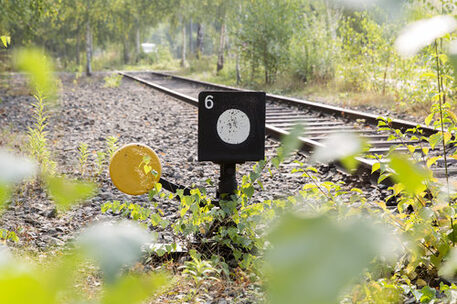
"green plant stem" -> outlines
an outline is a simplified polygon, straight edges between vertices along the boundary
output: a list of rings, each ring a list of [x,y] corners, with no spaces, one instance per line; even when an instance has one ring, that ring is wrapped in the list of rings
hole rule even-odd
[[[313,177],[310,173],[309,174],[305,168],[303,171],[303,172],[307,177],[311,179],[311,181],[324,196],[329,200],[333,200],[333,198],[330,193],[324,191],[320,185],[315,181],[314,176]]]
[[[438,94],[440,120],[440,124],[442,137],[443,155],[444,161],[445,173],[447,188],[447,194],[449,195],[450,191],[449,178],[448,172],[447,155],[446,146],[444,132],[443,111],[442,106],[446,99],[444,92],[443,82],[441,74],[441,67],[438,50],[438,43],[439,42],[435,41],[435,53],[437,73],[438,89]],[[455,248],[455,234],[454,230],[453,217],[450,217],[452,236],[452,243]],[[449,199],[449,206],[451,206],[451,202]]]

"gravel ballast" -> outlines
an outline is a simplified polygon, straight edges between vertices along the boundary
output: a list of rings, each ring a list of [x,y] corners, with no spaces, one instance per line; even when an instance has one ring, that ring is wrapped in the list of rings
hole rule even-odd
[[[16,244],[8,243],[10,246],[35,252],[45,252],[62,249],[81,229],[94,222],[117,219],[122,216],[110,213],[102,214],[100,205],[115,200],[135,203],[155,210],[147,195],[131,196],[121,193],[111,182],[106,165],[101,175],[96,176],[96,151],[107,151],[106,139],[110,136],[119,137],[118,146],[136,142],[146,144],[155,150],[162,162],[162,178],[188,187],[192,186],[205,187],[211,196],[215,196],[215,186],[218,182],[219,166],[214,163],[197,161],[197,109],[184,103],[125,78],[117,88],[106,88],[103,78],[108,74],[102,73],[77,79],[71,74],[59,74],[62,83],[58,105],[50,110],[47,128],[49,140],[48,144],[59,173],[74,178],[91,180],[99,186],[95,196],[67,211],[58,210],[39,182],[30,182],[19,186],[0,218],[0,228],[15,231],[21,240]],[[0,90],[0,145],[14,151],[27,154],[27,129],[33,126],[33,100],[25,86],[26,80],[23,76],[15,74],[9,78],[9,88]],[[299,173],[291,173],[292,169],[298,167],[294,160],[310,165],[307,155],[299,153],[281,165],[280,169],[264,173],[261,179],[265,190],[256,192],[252,201],[270,200],[295,195],[310,180]],[[346,182],[345,188],[360,187],[369,201],[374,201],[386,196],[387,191],[371,185],[360,177],[352,177],[331,166],[319,165],[317,177],[323,181]],[[157,206],[165,212],[164,217],[172,223],[179,217],[177,200],[158,199]],[[79,173],[78,146],[82,143],[88,144],[90,154],[85,176]],[[158,242],[167,243],[177,240],[170,227],[163,229],[149,226],[158,233]],[[235,298],[244,298],[246,303],[253,300],[246,291],[239,290],[235,293],[230,289],[223,293],[224,302]],[[266,138],[266,158],[274,157],[279,142]],[[254,163],[250,162],[238,166],[237,175],[240,183],[242,174],[248,174]],[[214,299],[210,296],[206,303],[220,303]],[[209,179],[214,185],[208,185]]]

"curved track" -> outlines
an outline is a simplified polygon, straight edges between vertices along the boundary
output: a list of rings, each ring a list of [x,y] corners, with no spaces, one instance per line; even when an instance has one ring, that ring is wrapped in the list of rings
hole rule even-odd
[[[386,131],[379,131],[377,127],[380,117],[376,115],[299,99],[275,95],[267,94],[266,119],[266,128],[267,134],[275,138],[288,134],[295,124],[300,123],[305,126],[305,130],[300,139],[303,151],[312,151],[319,147],[325,148],[323,141],[331,134],[346,132],[352,132],[365,139],[370,145],[369,154],[386,154],[392,146],[401,144],[401,147],[396,147],[397,151],[407,150],[406,145],[418,144],[418,140],[388,141],[389,136],[394,132]],[[174,75],[149,71],[151,72],[118,72],[122,75],[165,93],[194,106],[198,106],[198,93],[203,90],[248,91],[243,89],[200,81]],[[399,129],[404,133],[407,129],[416,128],[421,129],[423,135],[428,136],[436,133],[436,130],[425,125],[403,120],[393,119],[390,124],[391,129]],[[359,169],[371,174],[372,166],[376,161],[365,157],[358,157]],[[438,159],[437,166],[433,168],[436,176],[444,175],[444,169],[438,166],[444,162]],[[450,168],[449,173],[457,173],[456,169]],[[443,152],[436,148],[435,154],[439,155]],[[429,144],[424,142],[421,146],[426,146]],[[378,178],[376,174],[372,178]]]

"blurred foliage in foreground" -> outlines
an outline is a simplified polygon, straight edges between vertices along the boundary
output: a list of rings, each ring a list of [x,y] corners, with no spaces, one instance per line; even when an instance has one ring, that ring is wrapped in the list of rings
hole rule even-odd
[[[91,300],[90,303],[111,304],[117,303],[122,304],[129,303],[138,304],[151,297],[162,287],[167,285],[167,277],[162,274],[130,274],[121,272],[121,266],[130,265],[136,261],[141,251],[141,247],[150,237],[149,233],[142,228],[131,223],[121,223],[117,224],[99,224],[92,227],[83,232],[75,244],[79,249],[70,251],[58,258],[53,257],[48,261],[42,261],[40,266],[12,256],[6,247],[0,245],[0,299],[1,303],[19,304],[32,303],[42,304],[65,303],[88,303],[88,299],[80,290],[74,289],[78,280],[84,279],[79,271],[87,261],[96,260],[104,275],[105,280],[98,300]]]
[[[179,218],[174,224],[162,218],[163,211],[152,212],[132,204],[108,203],[103,206],[104,212],[110,211],[163,228],[171,226],[176,237],[191,248],[197,242],[200,252],[192,251],[192,260],[183,265],[183,273],[191,277],[199,290],[202,280],[217,280],[220,275],[229,276],[232,269],[249,272],[249,280],[263,280],[271,303],[386,303],[397,303],[409,299],[424,303],[454,303],[457,298],[457,288],[453,282],[457,266],[455,206],[456,193],[450,180],[438,181],[429,170],[443,155],[429,155],[429,146],[400,143],[400,147],[409,152],[408,157],[396,153],[394,147],[387,156],[374,155],[372,171],[380,173],[380,180],[390,177],[394,183],[389,189],[392,194],[385,202],[369,202],[359,189],[345,189],[341,183],[321,182],[314,176],[318,169],[300,164],[292,173],[299,173],[307,182],[298,193],[287,198],[253,202],[255,191],[263,189],[262,178],[266,172],[272,174],[299,145],[297,139],[304,129],[298,125],[284,141],[276,157],[260,162],[244,177],[236,195],[215,205],[204,189],[193,189],[190,196],[179,192],[169,197],[180,199]],[[240,40],[235,42],[237,55],[249,68],[242,77],[263,72],[265,82],[274,82],[279,74],[295,63],[305,67],[294,71],[304,79],[342,79],[356,89],[365,88],[379,92],[417,92],[408,98],[433,101],[432,112],[425,122],[437,128],[437,133],[427,138],[416,128],[404,131],[392,130],[388,119],[380,119],[379,128],[394,131],[391,140],[420,139],[432,147],[451,148],[448,157],[457,158],[453,153],[456,142],[452,135],[456,128],[457,119],[449,102],[454,96],[453,66],[457,66],[452,45],[457,25],[454,17],[436,15],[453,13],[455,2],[444,1],[408,1],[402,6],[412,9],[414,18],[427,17],[411,24],[402,31],[395,44],[389,23],[380,21],[386,16],[381,12],[364,10],[351,13],[337,5],[290,1],[258,1],[242,3],[234,9],[248,12],[232,27]],[[141,255],[141,249],[151,244],[150,233],[137,226],[121,222],[117,224],[99,224],[84,231],[75,243],[77,249],[69,251],[59,260],[41,267],[16,260],[2,246],[0,254],[0,301],[7,303],[56,303],[81,300],[81,295],[74,290],[75,273],[84,256],[98,263],[105,282],[98,303],[139,303],[152,295],[167,279],[161,274],[124,275],[120,268],[132,266]],[[46,140],[46,114],[42,98],[53,94],[53,82],[46,57],[36,50],[18,51],[17,66],[31,75],[33,90],[37,92],[36,135],[31,130],[29,139],[37,142],[42,152],[33,154],[39,163],[6,152],[0,151],[0,203],[5,203],[17,183],[38,175],[57,204],[67,207],[93,193],[94,185],[53,175],[51,170],[43,170],[49,163],[43,160],[51,157]],[[341,161],[349,170],[356,168],[358,155],[367,148],[356,136],[346,134],[338,139],[344,139],[344,149],[335,148],[328,154],[318,150],[313,160],[319,162]],[[92,26],[97,23],[97,12],[106,17],[100,10],[89,10],[81,3],[86,29],[86,43],[92,40]],[[233,7],[216,2],[220,13],[216,22],[223,36],[225,19]],[[292,14],[297,7],[306,11],[299,24],[307,28],[297,34]],[[418,71],[421,78],[414,83],[391,84],[392,77],[413,77]],[[175,251],[178,244],[170,244],[155,250],[161,255]],[[151,197],[166,198],[158,184],[150,193]],[[296,52],[305,56],[290,57],[283,45],[292,45]],[[323,64],[318,66],[312,54],[325,54]],[[187,25],[188,19],[174,15],[175,24]],[[284,21],[276,28],[270,21],[279,19]],[[390,201],[398,203],[395,211],[387,206]],[[2,45],[7,46],[11,41],[2,35]],[[47,1],[29,1],[35,6]],[[314,37],[309,33],[319,33],[322,38]],[[361,1],[348,1],[355,5]],[[333,50],[327,54],[321,50]]]

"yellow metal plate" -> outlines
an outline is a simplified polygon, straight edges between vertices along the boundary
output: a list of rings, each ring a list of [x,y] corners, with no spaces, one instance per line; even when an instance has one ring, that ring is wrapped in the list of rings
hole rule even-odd
[[[125,145],[115,152],[110,162],[109,170],[111,179],[114,185],[122,192],[132,195],[140,195],[146,193],[153,188],[155,184],[159,181],[161,173],[161,166],[159,158],[151,148],[145,145],[137,143]]]

